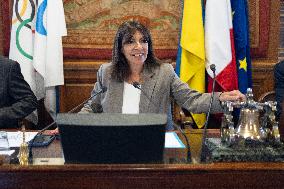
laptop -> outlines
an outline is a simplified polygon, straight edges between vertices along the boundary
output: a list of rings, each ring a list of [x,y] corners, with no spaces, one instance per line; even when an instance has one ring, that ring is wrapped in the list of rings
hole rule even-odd
[[[96,114],[93,113],[89,114],[59,113],[56,121],[58,126],[65,162],[66,163],[78,164],[81,163],[87,164],[92,163],[117,163],[121,164],[144,163],[163,163],[163,156],[165,140],[165,130],[167,122],[167,118],[166,114],[110,114],[106,113]]]

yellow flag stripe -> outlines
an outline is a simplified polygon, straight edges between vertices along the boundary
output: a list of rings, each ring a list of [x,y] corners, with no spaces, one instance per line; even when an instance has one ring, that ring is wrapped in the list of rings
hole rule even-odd
[[[181,58],[180,73],[180,77],[182,81],[188,83],[189,87],[200,92],[205,92],[205,55],[204,34],[204,30],[202,16],[202,9],[201,0],[184,0],[184,7],[182,25],[182,31],[180,44],[182,48]],[[199,128],[203,126],[205,122],[206,116],[205,114],[192,114],[194,120]]]
[[[202,13],[202,9],[201,0],[184,0],[184,8],[183,15],[182,28],[181,43],[181,47],[197,56],[203,60],[205,60],[205,56],[204,35],[204,31]]]

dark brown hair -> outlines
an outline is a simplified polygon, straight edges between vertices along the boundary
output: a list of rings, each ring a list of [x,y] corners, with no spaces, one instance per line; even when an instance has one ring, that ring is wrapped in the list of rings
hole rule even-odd
[[[115,37],[114,42],[112,54],[112,65],[113,63],[111,74],[111,78],[117,81],[122,82],[124,81],[130,76],[131,72],[130,67],[128,63],[126,58],[122,52],[123,42],[124,39],[132,37],[135,33],[137,31],[141,32],[141,33],[145,39],[148,43],[148,54],[144,64],[144,69],[148,69],[152,70],[154,67],[159,66],[159,64],[154,54],[152,45],[152,41],[150,33],[148,29],[143,25],[136,21],[127,21],[129,22],[125,22],[119,27]]]

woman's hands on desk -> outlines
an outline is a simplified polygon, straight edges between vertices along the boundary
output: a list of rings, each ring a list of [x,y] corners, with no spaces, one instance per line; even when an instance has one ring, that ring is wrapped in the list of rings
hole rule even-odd
[[[219,100],[222,101],[246,101],[246,96],[243,94],[238,90],[235,90],[227,92],[222,92],[219,97]],[[59,134],[59,131],[57,127],[56,129],[52,130],[47,130],[46,129],[45,134],[50,135],[55,135]]]
[[[59,134],[58,128],[57,128],[53,130],[46,130],[44,133],[44,134],[49,135],[55,135]]]

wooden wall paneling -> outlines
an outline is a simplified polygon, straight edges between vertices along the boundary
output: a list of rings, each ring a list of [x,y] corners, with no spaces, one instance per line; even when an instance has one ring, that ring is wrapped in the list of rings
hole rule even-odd
[[[64,74],[65,82],[64,86],[60,86],[60,112],[67,112],[74,108],[74,107],[82,102],[86,99],[89,98],[92,90],[96,81],[96,75],[100,65],[108,61],[101,62],[101,61],[94,62],[78,61],[65,61],[64,64]],[[80,109],[79,107],[78,110]]]
[[[279,60],[284,60],[284,1],[282,0],[281,0],[280,5],[280,42],[279,53],[278,57],[279,55]]]
[[[269,91],[273,90],[274,86],[273,68],[272,65],[277,61],[272,62],[254,61],[253,64],[253,87],[254,99],[257,100],[260,96],[262,94]]]
[[[0,55],[3,55],[3,36],[4,38],[3,31],[3,16],[2,9],[3,11],[2,5],[3,7],[2,3],[3,5],[3,1],[0,1]]]
[[[278,1],[270,1],[270,18],[269,37],[268,50],[266,59],[268,60],[272,60],[273,62],[278,60],[278,54],[280,43],[280,5],[281,5],[280,1],[276,0]]]
[[[278,51],[280,43],[279,44],[280,36],[280,1],[270,1],[269,6],[270,11],[269,20],[268,25],[269,23],[269,34],[268,32],[269,37],[266,56],[262,57],[252,57],[252,61],[253,89],[255,99],[258,99],[260,95],[266,92],[270,91],[274,89],[274,84],[273,67],[278,61]],[[260,34],[262,31],[260,26],[259,31]],[[253,37],[255,36],[250,36]]]
[[[3,23],[2,30],[3,28],[3,37],[2,41],[3,49],[3,54],[6,56],[10,55],[9,54],[10,38],[10,34],[11,22],[12,16],[13,0],[5,0],[1,1],[1,8],[0,6],[2,13],[2,18],[1,22]]]
[[[250,29],[249,27],[250,35],[250,43],[251,53],[252,57],[265,57],[267,56],[267,52],[269,40],[269,28],[270,6],[270,0],[252,0],[248,2],[249,23]]]

